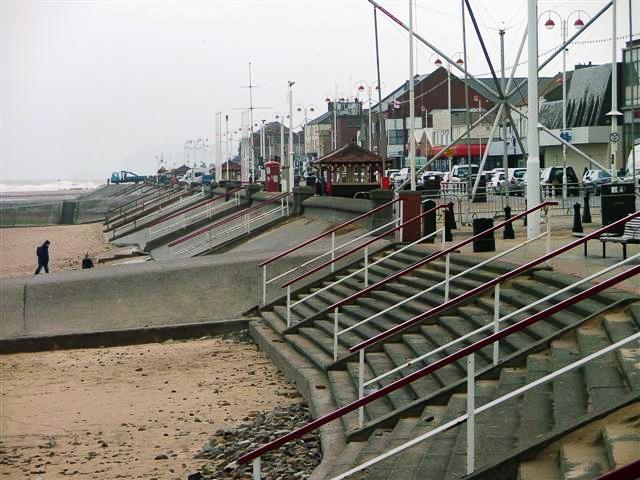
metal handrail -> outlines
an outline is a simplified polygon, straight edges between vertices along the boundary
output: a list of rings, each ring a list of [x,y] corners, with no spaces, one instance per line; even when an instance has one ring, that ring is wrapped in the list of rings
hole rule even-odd
[[[435,354],[445,350],[457,344],[462,341],[496,327],[496,323],[503,322],[520,314],[557,296],[570,291],[576,287],[592,280],[635,260],[640,259],[640,253],[639,253],[580,280],[568,286],[539,299],[530,304],[520,308],[502,317],[497,318],[495,322],[489,323],[457,338],[445,344],[404,363],[363,383],[364,388],[386,377],[400,371],[424,360]],[[497,364],[495,357],[493,364]]]
[[[168,244],[169,247],[172,247],[199,235],[216,227],[229,222],[237,218],[241,217],[266,205],[282,199],[292,193],[286,192],[288,193],[282,193],[272,198],[262,202],[258,205],[245,209],[222,220],[183,237],[180,238]]]
[[[108,220],[107,230],[114,230],[128,224],[129,223],[144,217],[151,212],[155,211],[158,207],[162,208],[172,203],[177,199],[193,194],[193,191],[189,190],[178,190],[174,192],[167,192],[161,195],[147,203],[144,203],[124,212],[121,216]]]
[[[640,264],[618,274],[548,308],[482,339],[399,379],[352,402],[308,423],[240,457],[228,466],[233,467],[237,464],[244,464],[261,456],[288,442],[304,435],[363,406],[438,370],[482,349],[491,344],[523,329],[593,295],[636,275],[640,273]]]
[[[221,232],[215,233],[213,236],[209,235],[205,240],[185,248],[176,252],[178,256],[183,254],[186,252],[190,252],[200,247],[204,244],[207,244],[216,239],[226,235],[231,232],[246,228],[248,234],[250,231],[250,225],[254,222],[270,216],[274,213],[280,211],[284,213],[285,209],[284,205],[281,205],[251,218],[245,215],[245,222],[233,226]],[[264,204],[260,205],[264,207]]]
[[[409,448],[425,440],[465,422],[469,422],[474,429],[475,416],[522,394],[536,387],[549,382],[598,358],[621,348],[630,343],[640,339],[640,331],[580,359],[499,397],[476,408],[473,401],[468,407],[468,411],[458,417],[400,445],[357,466],[332,478],[332,480],[341,480]],[[475,472],[475,459],[471,457],[475,454],[475,442],[472,440],[467,442],[467,475]],[[599,477],[602,478],[617,478],[628,480],[635,477],[623,476]],[[473,385],[468,385],[467,397],[472,396]],[[475,380],[475,376],[468,376],[472,383]]]
[[[385,208],[391,206],[402,199],[398,198],[370,210],[331,229],[305,241],[265,261],[258,265],[258,267],[262,267],[289,254],[322,238],[341,229],[342,228]]]
[[[162,190],[169,187],[162,187],[150,191],[142,195],[137,198],[130,200],[121,205],[110,210],[105,214],[105,219],[109,220],[113,213],[118,212],[118,215],[121,215],[123,213],[122,209],[132,204],[132,203],[136,203],[141,200],[150,195],[157,194],[160,192],[160,194],[163,194]],[[130,191],[125,194],[129,194],[133,193],[136,189]],[[149,185],[144,184],[140,187],[142,188]]]
[[[202,201],[195,205],[189,206],[171,214],[169,216],[159,219],[148,225],[148,227],[151,227],[181,215],[198,208],[209,203],[212,203],[220,199],[238,191],[242,188],[237,188],[227,192],[224,194],[220,194],[211,198]]]
[[[184,202],[195,200],[197,201],[204,197],[204,190],[190,195],[181,195],[174,197],[166,198],[161,202],[152,206],[148,210],[139,212],[135,215],[110,226],[107,231],[111,230],[113,237],[117,233],[121,234],[134,228],[141,226],[147,226],[146,222],[152,221],[158,217],[167,213],[167,211],[177,207],[181,208]]]
[[[606,473],[599,477],[595,480],[627,480],[636,478],[640,477],[640,460],[637,460],[624,466],[612,471]]]
[[[360,291],[353,294],[346,298],[335,303],[324,310],[324,312],[333,310],[362,296],[384,285],[389,282],[398,278],[450,253],[454,252],[460,248],[497,230],[512,222],[517,220],[541,208],[557,204],[557,202],[544,202],[516,215],[484,231],[479,234],[457,243],[430,256]]]
[[[572,242],[529,262],[501,275],[438,306],[413,318],[395,326],[387,330],[356,345],[349,348],[352,353],[374,344],[392,335],[394,335],[408,328],[425,319],[442,312],[508,279],[518,275],[567,251],[592,239],[597,238],[603,233],[639,216],[640,216],[640,211],[629,215],[580,238]]]
[[[165,191],[153,191],[143,195],[141,197],[130,202],[137,202],[134,206],[124,211],[120,210],[120,214],[108,218],[107,221],[111,223],[117,220],[120,220],[135,212],[136,212],[142,208],[142,209],[150,203],[152,204],[159,200],[164,199],[170,196],[174,193],[181,193],[185,191],[182,189],[169,189]],[[143,202],[139,204],[137,203],[139,200],[143,200],[147,197],[156,194],[154,198],[149,199],[147,202],[143,201]]]
[[[318,271],[323,268],[332,264],[368,245],[383,238],[391,233],[393,233],[403,228],[409,224],[417,221],[423,217],[440,209],[447,208],[447,205],[439,205],[422,213],[414,217],[386,232],[376,236],[364,243],[355,247],[352,249],[326,262],[303,274],[282,284],[281,287],[284,288]]]

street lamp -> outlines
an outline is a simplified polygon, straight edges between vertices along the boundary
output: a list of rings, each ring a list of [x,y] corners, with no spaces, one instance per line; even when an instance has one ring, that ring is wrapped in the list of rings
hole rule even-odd
[[[338,123],[337,118],[338,102],[345,102],[346,96],[343,94],[338,95],[337,91],[335,94],[327,94],[323,95],[324,99],[327,104],[333,103],[333,121],[332,144],[332,150],[337,149],[338,139]]]
[[[376,91],[380,89],[380,85],[376,82],[369,83],[361,80],[356,83],[358,92],[358,97],[362,93],[366,91],[368,96],[368,141],[367,145],[369,150],[372,151],[373,149],[373,140],[372,117],[372,92],[375,88]]]
[[[452,113],[451,96],[451,64],[447,60],[447,84],[448,106],[449,127],[447,140],[443,142],[444,146],[452,142],[453,136]],[[462,66],[464,62],[463,58],[465,53],[458,51],[449,56],[449,58],[459,57],[455,61],[456,64]],[[443,66],[443,61],[437,56],[434,62],[434,64],[439,67]],[[438,54],[434,53],[429,57],[429,61]],[[448,157],[450,162],[449,171],[451,170],[451,157]]]
[[[546,14],[548,19],[544,22],[544,26],[547,30],[551,30],[555,28],[556,23],[552,18],[553,14],[556,18],[560,20],[562,43],[565,44],[568,36],[568,23],[574,15],[578,15],[576,19],[573,23],[574,27],[579,30],[585,25],[580,14],[584,14],[587,18],[591,18],[589,14],[582,10],[575,10],[569,13],[565,19],[557,12],[553,10],[547,10],[539,14],[538,21]],[[566,141],[570,141],[567,129],[566,83],[566,60],[567,48],[564,48],[563,53],[562,90],[562,130],[561,137]],[[563,168],[563,181],[562,190],[563,200],[567,199],[567,176],[566,153],[567,147],[563,142],[562,146]]]

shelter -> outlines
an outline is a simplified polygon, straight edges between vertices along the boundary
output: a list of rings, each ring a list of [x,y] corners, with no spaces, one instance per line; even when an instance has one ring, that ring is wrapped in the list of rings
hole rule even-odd
[[[228,180],[241,181],[241,168],[239,164],[230,160],[222,164],[221,170],[222,174],[222,180]]]
[[[380,188],[381,180],[384,175],[385,166],[380,156],[355,144],[350,143],[312,162],[313,166],[319,170],[321,176],[326,177],[328,186],[327,190],[330,195],[343,197],[352,197],[359,192],[366,192],[370,190]],[[387,167],[392,162],[387,159]]]

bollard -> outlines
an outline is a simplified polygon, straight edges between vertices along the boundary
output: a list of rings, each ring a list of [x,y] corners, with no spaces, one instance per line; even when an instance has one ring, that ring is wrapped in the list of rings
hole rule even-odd
[[[451,227],[452,221],[450,217],[454,214],[448,209],[445,209],[444,213],[445,217],[445,222],[444,220],[445,228],[445,242],[449,242],[453,241],[453,239],[451,229]],[[455,224],[455,221],[452,222]]]
[[[457,229],[457,226],[455,220],[454,206],[453,202],[449,202],[447,206],[447,210],[449,213],[449,215],[445,217],[447,219],[448,225],[451,230],[453,230]]]
[[[425,236],[436,231],[437,228],[436,223],[436,213],[435,211],[428,214],[423,217],[423,230],[422,235]],[[426,200],[423,204],[423,211],[427,211],[435,208],[436,204],[433,200]],[[435,243],[435,236],[433,236],[423,241],[426,243]]]
[[[505,225],[503,233],[503,239],[515,239],[515,234],[513,228],[513,222],[512,222]],[[510,206],[506,206],[504,209],[505,215],[505,221],[509,220],[511,217],[511,210]]]
[[[581,205],[579,203],[575,203],[574,206],[574,221],[572,229],[572,233],[583,233],[583,229],[581,219],[580,213],[580,209]]]
[[[584,203],[584,209],[582,217],[582,223],[592,223],[592,220],[590,210],[590,195],[588,191],[585,192]]]

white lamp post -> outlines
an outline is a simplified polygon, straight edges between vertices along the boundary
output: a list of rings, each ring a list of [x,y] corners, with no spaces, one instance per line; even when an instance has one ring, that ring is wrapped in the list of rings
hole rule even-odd
[[[540,14],[539,19],[544,15],[549,15],[544,24],[545,28],[549,30],[553,29],[556,25],[554,21],[551,17],[552,14],[560,20],[561,28],[561,32],[562,44],[566,43],[568,35],[568,21],[570,21],[571,17],[577,14],[577,18],[573,24],[576,29],[580,29],[584,26],[584,22],[580,17],[582,13],[588,18],[590,18],[589,14],[582,10],[576,10],[570,13],[564,18],[557,12],[553,10],[546,10]],[[563,51],[562,92],[562,123],[563,137],[567,142],[569,140],[566,135],[567,128],[566,81],[566,63],[567,47]],[[563,200],[567,199],[567,178],[566,169],[567,171],[566,152],[567,148],[564,143],[562,146],[563,170],[563,183],[562,188]]]

